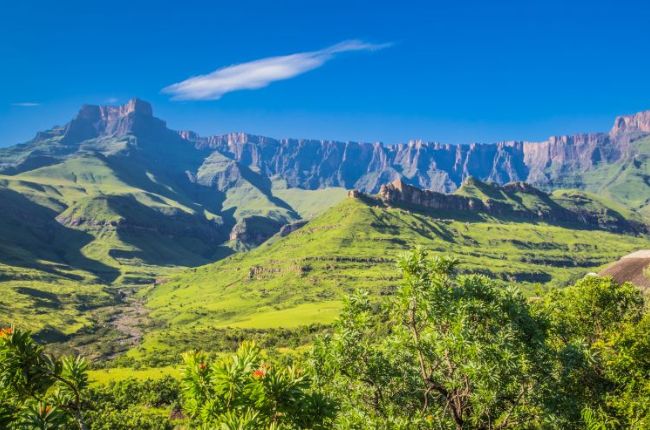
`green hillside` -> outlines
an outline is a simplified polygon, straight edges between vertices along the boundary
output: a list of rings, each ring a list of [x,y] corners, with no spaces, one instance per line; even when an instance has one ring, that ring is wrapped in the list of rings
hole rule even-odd
[[[156,278],[179,268],[203,265],[231,254],[238,245],[228,241],[228,232],[238,220],[248,217],[274,221],[270,235],[282,224],[300,219],[306,205],[294,210],[291,205],[273,194],[270,182],[262,190],[245,178],[239,178],[222,191],[202,187],[180,186],[165,170],[136,157],[119,155],[120,143],[84,142],[85,148],[94,145],[112,148],[109,155],[91,151],[81,151],[54,161],[50,159],[45,165],[13,174],[0,175],[0,265],[0,324],[7,324],[13,321],[26,321],[25,326],[54,340],[96,324],[95,310],[108,305],[120,305],[113,288],[153,282]],[[334,194],[343,196],[342,192],[334,193],[329,190],[299,191],[283,190],[288,199],[295,203],[308,196],[314,201],[328,202]],[[56,139],[38,145],[40,151],[58,147]],[[308,217],[322,210],[327,202],[306,211]],[[15,149],[2,151],[18,158],[19,151]]]
[[[553,185],[554,188],[578,188],[595,193],[611,201],[615,201],[624,206],[641,212],[647,220],[650,213],[650,159],[650,137],[644,137],[632,142],[627,155],[617,162],[610,164],[603,163],[590,170],[568,174],[560,180],[556,180]]]
[[[171,276],[163,284],[147,290],[147,303],[155,326],[165,329],[152,331],[137,354],[163,354],[183,338],[209,337],[214,329],[228,327],[267,329],[280,327],[289,328],[312,323],[330,323],[341,307],[341,296],[363,287],[378,295],[391,294],[398,282],[394,268],[396,256],[418,244],[434,252],[449,253],[461,259],[463,270],[485,272],[498,278],[515,280],[525,285],[530,295],[537,287],[546,288],[561,286],[616,259],[629,251],[650,246],[647,238],[563,226],[495,219],[484,216],[472,220],[444,217],[439,213],[410,211],[386,207],[371,198],[353,199],[349,198],[317,217],[302,228],[285,237],[277,237],[247,253],[234,255],[220,262]]]

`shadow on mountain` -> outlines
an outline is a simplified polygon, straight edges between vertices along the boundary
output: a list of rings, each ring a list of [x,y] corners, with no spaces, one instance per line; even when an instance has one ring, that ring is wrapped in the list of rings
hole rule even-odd
[[[117,156],[113,157],[105,157],[100,155],[104,161],[113,171],[118,179],[135,188],[151,193],[166,197],[192,209],[198,211],[208,210],[213,213],[219,213],[224,199],[223,194],[194,183],[190,181],[185,170],[180,166],[168,166],[164,163],[155,163],[150,159],[143,157]],[[147,173],[153,174],[154,181]]]
[[[137,259],[147,264],[158,265],[173,265],[194,266],[209,263],[227,238],[219,224],[206,218],[201,214],[192,214],[176,208],[154,209],[143,204],[132,196],[110,195],[94,197],[87,200],[84,205],[73,208],[67,215],[66,221],[75,223],[80,228],[114,230],[121,241],[133,248],[132,250],[124,249],[111,249],[108,254],[115,259]]]
[[[270,178],[254,171],[247,167],[238,163],[242,178],[249,182],[259,190],[274,204],[279,207],[287,210],[294,214],[296,218],[300,218],[295,211],[289,204],[273,195],[272,192],[272,182]]]
[[[63,271],[65,266],[90,272],[105,282],[112,282],[120,275],[118,270],[95,260],[89,259],[79,251],[94,239],[90,234],[63,226],[55,220],[57,213],[28,199],[19,193],[5,188],[0,188],[0,234],[2,238],[0,245],[0,262],[12,266],[34,269],[72,280],[83,280],[81,276]]]
[[[49,292],[32,288],[26,287],[19,287],[14,290],[23,295],[30,297],[33,302],[33,305],[37,308],[42,308],[57,309],[61,308],[61,302],[57,295]]]

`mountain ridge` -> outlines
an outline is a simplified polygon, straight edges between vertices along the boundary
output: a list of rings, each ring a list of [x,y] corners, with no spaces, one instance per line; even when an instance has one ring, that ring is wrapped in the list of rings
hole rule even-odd
[[[195,133],[170,130],[145,101],[135,100],[121,106],[84,106],[70,123],[39,133],[28,143],[0,149],[0,193],[7,216],[0,218],[1,243],[0,284],[4,293],[0,308],[8,309],[3,318],[28,318],[38,290],[58,297],[55,320],[41,313],[29,321],[33,330],[64,331],[66,336],[96,322],[86,312],[89,302],[102,309],[121,300],[113,288],[141,288],[184,268],[193,268],[220,261],[235,252],[257,247],[241,272],[231,265],[230,282],[273,280],[279,287],[291,281],[302,318],[315,308],[300,296],[299,286],[312,278],[321,283],[309,300],[330,300],[333,291],[341,291],[341,280],[322,275],[340,265],[354,285],[360,278],[354,272],[370,261],[384,266],[369,271],[388,287],[378,270],[387,270],[394,260],[386,261],[385,249],[395,253],[409,246],[433,244],[440,252],[460,246],[477,268],[487,256],[502,276],[543,283],[560,274],[559,267],[573,267],[572,273],[597,266],[646,241],[622,223],[639,219],[634,209],[644,208],[649,198],[650,140],[645,132],[645,116],[619,120],[616,132],[554,138],[533,148],[543,156],[524,152],[528,144],[521,142],[457,145],[416,141],[403,145],[287,139],[279,140],[242,133],[202,138]],[[384,185],[398,179],[407,185],[454,193],[451,198],[525,211],[548,210],[551,215],[556,204],[574,213],[596,213],[595,225],[548,225],[551,219],[502,216],[481,211],[473,214],[460,211],[410,212],[384,204],[371,207],[344,198],[349,188],[375,194]],[[556,184],[529,193],[501,185],[531,176],[533,171],[561,179],[564,187],[598,191],[598,197],[581,190],[550,191]],[[519,232],[553,251],[542,258],[527,248]],[[497,245],[520,258],[505,265],[488,249]],[[279,266],[262,254],[276,242],[288,243],[274,254]],[[611,250],[601,249],[589,235],[606,240]],[[502,230],[511,236],[506,244],[497,233]],[[337,313],[338,304],[332,304],[327,319]],[[357,218],[342,219],[336,208]],[[75,323],[64,330],[66,318]],[[566,251],[575,254],[575,261],[566,257]],[[267,312],[273,313],[273,302],[268,302]],[[601,190],[612,190],[617,200]],[[542,237],[555,237],[553,245]],[[305,261],[300,254],[316,256]],[[211,285],[206,277],[200,285]]]
[[[454,191],[469,177],[504,184],[510,182],[523,181],[538,186],[553,188],[556,181],[569,173],[588,171],[599,165],[615,163],[633,156],[633,141],[650,135],[650,110],[617,117],[611,130],[607,132],[554,136],[539,142],[516,140],[492,143],[448,144],[418,140],[395,144],[305,139],[280,139],[243,133],[232,133],[202,137],[189,130],[174,131],[167,128],[165,122],[153,116],[153,109],[150,104],[138,98],[120,106],[83,105],[76,117],[65,126],[40,133],[30,143],[19,145],[24,149],[46,139],[58,139],[63,147],[57,151],[65,156],[70,150],[69,145],[91,139],[106,138],[121,139],[137,134],[141,144],[156,142],[158,150],[164,152],[169,145],[180,149],[192,147],[197,151],[195,164],[206,158],[204,154],[216,151],[244,166],[254,169],[264,176],[281,176],[291,188],[315,189],[335,186],[367,192],[377,192],[382,185],[400,177],[416,187],[443,192]],[[12,151],[0,148],[0,171],[11,174],[38,165],[38,150],[27,167],[19,167],[20,163],[9,163],[3,155]],[[194,172],[185,172],[190,176],[201,167],[193,165]]]
[[[473,178],[468,178],[455,193],[446,194],[428,190],[423,190],[407,184],[399,178],[392,182],[381,186],[379,193],[375,196],[364,195],[356,190],[350,192],[349,197],[376,198],[386,205],[394,207],[411,207],[469,216],[483,214],[496,217],[569,225],[586,228],[592,228],[623,233],[643,234],[648,232],[647,226],[639,220],[628,219],[614,209],[595,201],[586,195],[573,195],[570,201],[565,201],[523,182],[512,182],[502,186],[492,183],[484,183]]]
[[[316,188],[335,185],[350,189],[360,189],[366,192],[377,192],[380,186],[401,176],[411,184],[423,188],[446,192],[454,191],[469,176],[500,183],[523,181],[544,186],[552,186],[554,180],[565,171],[573,169],[587,170],[600,163],[613,163],[629,155],[631,141],[650,134],[650,110],[635,114],[617,117],[611,130],[606,132],[553,136],[543,141],[504,141],[493,143],[448,144],[415,140],[400,144],[368,143],[364,142],[303,139],[278,139],[238,132],[204,137],[189,131],[179,131],[180,135],[200,149],[217,150],[244,164],[252,165],[269,175],[283,175],[293,187]],[[319,163],[312,162],[305,156],[310,153],[318,156]],[[301,160],[300,164],[292,163],[290,159]]]
[[[301,139],[279,139],[242,133],[233,133],[203,137],[192,131],[175,131],[167,128],[165,121],[155,117],[152,106],[146,101],[134,99],[121,106],[84,105],[74,119],[64,126],[39,133],[28,143],[0,149],[0,173],[11,177],[62,162],[81,155],[106,158],[119,179],[139,188],[174,199],[179,197],[195,211],[207,210],[223,219],[222,237],[255,238],[247,246],[259,244],[286,224],[295,222],[301,217],[294,209],[275,195],[274,185],[280,180],[288,190],[319,190],[336,187],[377,194],[383,185],[399,179],[418,188],[447,193],[455,191],[469,178],[503,185],[512,182],[526,182],[548,191],[558,188],[577,188],[605,194],[611,199],[650,215],[650,186],[636,187],[632,196],[610,189],[623,170],[637,182],[650,183],[650,163],[644,142],[650,142],[650,111],[617,117],[610,132],[577,134],[572,136],[553,136],[542,142],[511,141],[454,145],[416,140],[403,144],[391,144]],[[624,187],[629,180],[619,180],[618,188]]]

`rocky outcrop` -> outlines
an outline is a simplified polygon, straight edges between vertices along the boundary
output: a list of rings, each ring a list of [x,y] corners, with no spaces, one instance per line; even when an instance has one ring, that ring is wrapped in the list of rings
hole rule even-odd
[[[632,115],[620,116],[616,118],[614,125],[609,135],[615,137],[624,134],[635,133],[633,134],[650,133],[650,111],[644,111]]]
[[[403,180],[398,179],[389,184],[382,185],[377,195],[382,202],[390,206],[413,206],[444,211],[451,211],[460,213],[465,212],[489,212],[489,207],[480,200],[476,198],[441,193],[427,190],[423,190],[406,184]]]
[[[106,137],[119,138],[130,136],[137,136],[143,143],[155,140],[162,144],[166,142],[180,140],[178,134],[168,129],[165,121],[153,116],[152,106],[147,102],[137,99],[132,99],[128,103],[118,106],[83,105],[76,117],[65,126],[61,142],[68,145],[81,143],[86,140]]]
[[[483,199],[461,195],[441,193],[417,188],[407,184],[400,178],[389,184],[382,185],[376,197],[386,206],[427,209],[434,210],[455,217],[466,215],[486,214],[491,216],[525,220],[529,221],[534,220],[555,223],[582,224],[592,228],[597,228],[611,231],[635,233],[646,232],[647,228],[643,224],[628,220],[609,208],[588,209],[583,201],[559,202],[552,199],[550,195],[522,181],[503,185],[476,183],[480,188],[489,189],[488,194],[502,197],[500,200],[487,197]],[[582,194],[571,199],[587,199]],[[525,200],[529,201],[528,205],[516,203]],[[353,197],[358,198],[364,195],[357,192]],[[478,182],[470,178],[469,182]]]

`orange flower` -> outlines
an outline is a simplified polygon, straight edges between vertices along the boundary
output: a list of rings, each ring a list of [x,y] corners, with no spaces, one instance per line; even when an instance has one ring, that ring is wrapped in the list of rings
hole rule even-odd
[[[11,327],[8,327],[4,328],[0,328],[0,337],[2,337],[9,336],[13,334],[13,328]]]
[[[260,379],[265,377],[266,373],[266,369],[262,368],[261,368],[252,372],[252,374],[253,378]]]
[[[207,367],[208,366],[204,363],[200,363],[199,365],[199,369],[202,371],[206,369]]]

